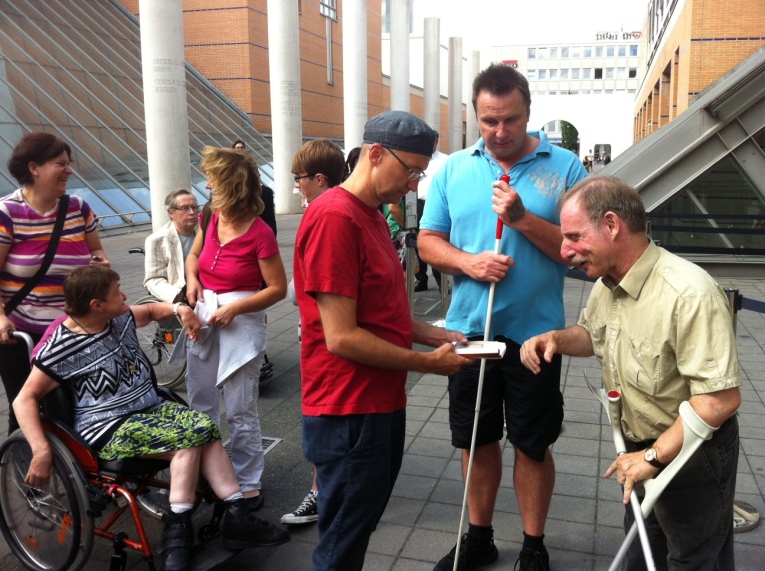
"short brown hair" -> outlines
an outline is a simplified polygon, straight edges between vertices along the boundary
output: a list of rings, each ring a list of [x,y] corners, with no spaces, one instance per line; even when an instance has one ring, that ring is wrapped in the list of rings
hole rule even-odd
[[[485,91],[494,96],[503,96],[511,93],[514,89],[518,89],[522,96],[527,109],[530,108],[531,102],[530,91],[528,81],[522,74],[515,69],[507,65],[498,63],[494,63],[483,70],[474,78],[472,89],[472,103],[475,111],[477,112],[477,100],[480,93]]]
[[[89,265],[76,268],[67,278],[63,285],[65,300],[64,313],[75,318],[87,316],[91,312],[90,303],[93,299],[101,300],[105,299],[112,284],[120,279],[119,274],[108,268],[98,265]]]
[[[53,159],[66,152],[69,160],[72,161],[72,153],[70,145],[53,134],[44,132],[34,132],[24,135],[15,147],[7,164],[8,172],[22,185],[26,185],[34,181],[29,168],[30,163],[41,165]]]
[[[591,223],[597,228],[601,226],[604,217],[607,212],[612,211],[622,219],[632,233],[645,233],[647,217],[643,203],[637,191],[632,187],[618,178],[610,176],[594,176],[583,179],[566,192],[561,199],[558,206],[561,210],[565,204],[573,200],[577,200],[582,209],[586,212]]]
[[[189,190],[183,189],[177,189],[168,194],[165,201],[165,206],[168,211],[173,209],[177,207],[176,199],[181,196],[188,195],[193,196]]]
[[[292,172],[296,174],[303,172],[311,176],[321,173],[326,177],[330,187],[337,186],[341,182],[345,168],[345,160],[339,147],[331,140],[323,138],[310,141],[306,143],[298,150],[293,159],[292,166]]]
[[[207,147],[203,150],[200,168],[208,179],[215,181],[216,185],[212,195],[213,208],[219,209],[229,221],[239,221],[259,216],[265,209],[261,196],[262,189],[257,165],[249,154],[234,149]]]

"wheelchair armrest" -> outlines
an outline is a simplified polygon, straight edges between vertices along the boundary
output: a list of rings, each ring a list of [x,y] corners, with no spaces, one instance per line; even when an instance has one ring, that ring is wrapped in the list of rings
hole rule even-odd
[[[75,458],[81,467],[87,472],[97,472],[99,468],[98,459],[95,453],[85,440],[71,427],[52,417],[42,413],[41,418],[44,429],[58,437]]]
[[[175,402],[183,405],[187,407],[189,406],[187,402],[179,395],[170,389],[166,387],[158,386],[156,389],[160,397],[167,401],[171,402]]]

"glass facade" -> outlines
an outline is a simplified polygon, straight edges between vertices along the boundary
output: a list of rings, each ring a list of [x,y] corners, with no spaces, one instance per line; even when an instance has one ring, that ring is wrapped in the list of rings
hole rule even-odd
[[[145,224],[151,221],[138,21],[115,0],[0,0],[0,197],[13,191],[19,185],[7,171],[7,163],[14,146],[24,133],[41,130],[56,133],[73,147],[75,175],[69,179],[68,192],[83,197],[96,212],[104,229]],[[272,160],[271,142],[253,128],[251,119],[187,63],[186,73],[189,126],[189,158],[193,189],[201,203],[207,200],[204,178],[198,168],[201,150],[207,145],[226,147],[236,138],[244,139],[257,164],[267,166]],[[261,168],[263,183],[273,185],[273,179]]]
[[[661,241],[663,245],[674,251],[717,253],[734,249],[742,253],[761,254],[765,251],[765,200],[732,157],[726,157],[666,203],[648,215],[653,222],[653,238]]]

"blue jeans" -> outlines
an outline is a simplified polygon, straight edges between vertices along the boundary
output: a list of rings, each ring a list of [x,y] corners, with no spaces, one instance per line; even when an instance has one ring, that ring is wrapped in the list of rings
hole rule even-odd
[[[709,441],[705,441],[667,486],[646,521],[646,526],[657,571],[672,570],[734,571],[733,505],[739,449],[739,435],[737,417],[733,416],[717,430]],[[639,539],[635,538],[621,568],[627,571],[640,571],[646,569]],[[629,504],[624,517],[625,531],[631,527],[634,517]],[[627,441],[627,451],[632,452],[641,447]]]
[[[405,436],[406,414],[404,409],[393,413],[339,416],[303,416],[303,447],[305,458],[316,466],[317,475],[319,519],[318,524],[319,540],[313,555],[312,571],[353,571],[362,569],[369,540],[386,507],[402,463]]]

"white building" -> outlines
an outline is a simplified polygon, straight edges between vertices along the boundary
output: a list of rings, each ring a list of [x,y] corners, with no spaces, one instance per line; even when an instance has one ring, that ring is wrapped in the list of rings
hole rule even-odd
[[[638,50],[641,32],[597,32],[591,42],[511,45],[493,47],[491,61],[500,61],[517,68],[529,81],[532,100],[530,128],[545,129],[553,142],[560,141],[560,120],[566,120],[579,131],[580,157],[591,150],[597,155],[609,154],[613,158],[633,143],[633,123],[631,115],[637,88],[640,80],[638,68]]]

